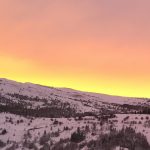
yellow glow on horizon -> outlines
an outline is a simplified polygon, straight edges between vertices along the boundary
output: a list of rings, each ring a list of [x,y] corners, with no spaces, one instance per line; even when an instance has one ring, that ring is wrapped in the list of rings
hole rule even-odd
[[[6,55],[4,58],[0,58],[1,77],[7,78],[13,80],[20,82],[29,82],[37,84],[39,84],[47,86],[70,88],[83,91],[100,93],[105,94],[116,95],[120,96],[137,97],[150,97],[150,93],[148,91],[149,87],[147,87],[142,83],[137,83],[138,78],[137,80],[136,78],[131,80],[129,79],[118,79],[114,77],[111,78],[103,75],[102,76],[98,76],[91,74],[91,77],[88,73],[88,75],[84,74],[80,75],[80,77],[73,74],[74,73],[54,72],[56,73],[48,72],[47,74],[44,72],[38,71],[38,67],[31,64],[26,63],[25,61],[8,58],[6,60]],[[144,89],[141,87],[145,87]]]
[[[150,46],[149,42],[150,36],[150,8],[149,10],[150,1],[144,1],[130,0],[122,1],[118,0],[114,1],[88,0],[83,1],[57,0],[58,1],[26,0],[22,1],[14,0],[4,1],[0,1],[0,12],[1,16],[0,23],[0,78],[6,78],[22,82],[30,82],[49,86],[73,88],[74,89],[114,95],[138,97],[150,97]]]

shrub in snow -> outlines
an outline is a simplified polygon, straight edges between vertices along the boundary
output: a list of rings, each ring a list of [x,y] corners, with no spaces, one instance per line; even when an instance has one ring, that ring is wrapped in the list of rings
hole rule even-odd
[[[68,142],[64,148],[64,150],[78,150],[78,145],[75,143],[70,142],[69,144]]]
[[[141,120],[140,122],[139,120],[139,124],[142,124]]]
[[[53,137],[59,137],[60,134],[59,131],[55,131],[57,132],[52,132],[51,135]]]
[[[77,144],[72,142],[64,143],[66,142],[59,142],[57,143],[56,143],[54,147],[53,146],[52,150],[78,150],[79,149]]]
[[[35,142],[32,142],[26,139],[25,140],[23,143],[23,147],[29,149],[31,149],[38,150],[38,149],[35,144]]]
[[[150,120],[147,120],[146,122],[145,120],[144,127],[150,128]]]
[[[127,121],[129,118],[129,116],[128,116],[124,118],[123,121]]]
[[[64,127],[64,131],[67,130],[69,130],[69,127],[65,126],[67,127]]]
[[[2,141],[0,139],[0,148],[4,147],[6,144]]]
[[[55,121],[53,123],[54,125],[58,125],[59,123],[55,118]]]
[[[7,133],[6,129],[3,129],[1,133],[1,135],[5,135]]]
[[[86,147],[87,143],[85,142],[84,142],[79,145],[79,149],[84,149],[82,148]]]
[[[114,149],[119,146],[121,147],[128,148],[130,150],[150,150],[150,146],[147,141],[146,137],[140,133],[136,133],[135,130],[129,127],[125,128],[121,129],[123,130],[118,131],[114,129],[110,133],[101,135],[100,136],[97,140],[93,141],[93,140],[88,143],[87,146],[90,148],[88,149],[100,150],[98,149],[106,150],[110,150]]]
[[[83,141],[85,138],[85,133],[84,135],[83,130],[82,132],[78,126],[77,132],[74,132],[71,136],[71,142],[79,143]]]
[[[50,134],[48,133],[47,135],[46,131],[45,131],[42,137],[41,136],[39,143],[40,141],[40,145],[45,145],[50,139]]]
[[[149,120],[149,116],[146,116],[146,120]]]
[[[41,150],[50,150],[50,147],[48,143],[45,143],[42,148],[39,149]]]
[[[90,132],[90,129],[88,125],[85,126],[85,131],[86,133]]]

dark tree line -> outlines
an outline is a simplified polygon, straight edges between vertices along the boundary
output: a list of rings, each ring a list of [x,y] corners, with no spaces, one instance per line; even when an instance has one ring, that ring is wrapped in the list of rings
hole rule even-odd
[[[75,110],[72,110],[74,109],[68,107],[68,108],[51,107],[35,108],[35,109],[24,107],[23,105],[14,103],[15,104],[0,105],[0,112],[8,112],[13,114],[20,115],[27,117],[27,116],[38,117],[44,117],[53,118],[66,117],[70,117],[75,116]]]

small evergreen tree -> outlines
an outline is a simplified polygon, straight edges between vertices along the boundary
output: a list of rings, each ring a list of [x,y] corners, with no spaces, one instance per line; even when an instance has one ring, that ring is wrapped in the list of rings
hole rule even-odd
[[[77,128],[77,132],[74,132],[71,136],[71,142],[79,143],[83,141],[85,138],[85,134],[81,131],[79,127]]]

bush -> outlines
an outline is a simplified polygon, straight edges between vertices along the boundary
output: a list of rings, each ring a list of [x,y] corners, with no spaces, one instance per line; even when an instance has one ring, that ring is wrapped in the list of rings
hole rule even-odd
[[[5,146],[6,144],[2,141],[0,139],[0,148]]]
[[[47,134],[45,131],[42,137],[41,136],[39,143],[40,141],[40,145],[45,145],[50,139],[50,134]]]
[[[53,123],[54,125],[58,125],[59,123],[56,119]]]
[[[123,121],[127,121],[129,118],[129,116],[128,116],[124,118]]]
[[[50,150],[50,148],[49,144],[45,143],[47,144],[43,144],[45,145],[41,148],[39,149],[42,150]]]
[[[64,150],[64,144],[61,142],[57,142],[59,143],[56,143],[54,147],[53,146],[52,150]]]
[[[64,148],[64,150],[77,150],[78,149],[78,145],[75,143],[71,142],[67,144]]]
[[[136,133],[135,130],[129,127],[126,128],[119,131],[113,130],[108,134],[101,135],[98,140],[94,141],[91,141],[87,144],[90,149],[99,150],[99,149],[106,150],[112,150],[112,149],[117,147],[118,146],[124,147],[129,149],[130,150],[150,150],[150,146],[147,141],[146,137],[140,133]]]
[[[145,120],[144,127],[150,128],[150,120],[147,120],[146,122]]]
[[[1,135],[5,135],[7,133],[6,129],[3,129],[1,133]]]
[[[67,130],[65,131],[69,130],[69,127],[64,127],[64,131]]]
[[[57,132],[52,132],[51,135],[51,137],[59,137],[60,135],[59,131],[55,131]]]
[[[60,141],[62,142],[58,142],[52,149],[53,150],[78,150],[78,145],[77,144],[72,142],[67,143]]]
[[[29,142],[28,148],[34,150],[32,149],[37,150],[38,150],[38,149],[35,144],[36,143],[31,142],[30,144]]]
[[[85,139],[85,135],[81,130],[80,132],[80,128],[78,128],[76,133],[75,131],[71,136],[71,142],[79,143],[83,141]]]
[[[35,143],[30,141],[26,139],[25,140],[23,143],[23,147],[28,149],[32,149],[33,150],[33,149],[36,150],[38,149],[35,144]],[[14,149],[16,149],[15,147]],[[10,150],[11,150],[11,149],[10,148]]]

